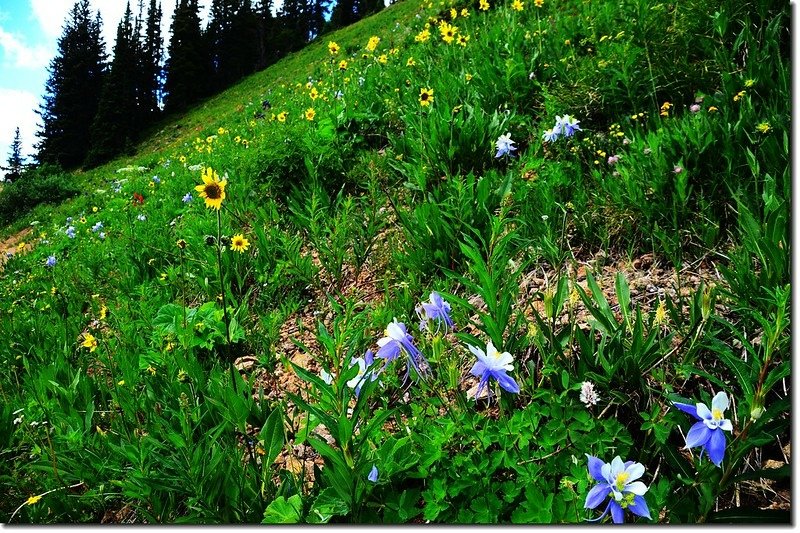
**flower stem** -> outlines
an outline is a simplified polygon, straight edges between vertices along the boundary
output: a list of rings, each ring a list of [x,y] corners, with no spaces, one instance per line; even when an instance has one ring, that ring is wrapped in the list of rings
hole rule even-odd
[[[225,324],[227,345],[226,346],[226,352],[229,348],[231,343],[229,319],[227,311],[224,278],[222,267],[221,250],[222,246],[221,241],[221,211],[217,209],[217,253],[218,271],[220,279],[221,296],[222,300],[223,314]]]

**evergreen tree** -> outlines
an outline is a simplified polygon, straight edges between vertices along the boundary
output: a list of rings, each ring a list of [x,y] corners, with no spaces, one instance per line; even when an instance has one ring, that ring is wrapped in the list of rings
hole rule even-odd
[[[272,0],[259,0],[253,9],[258,21],[258,51],[256,65],[256,70],[261,70],[272,64],[278,60],[276,35],[278,32],[278,25],[277,20],[273,13],[273,4]]]
[[[161,31],[162,10],[161,3],[156,0],[150,0],[144,32],[142,47],[142,60],[141,71],[142,75],[140,105],[146,123],[151,123],[160,113],[160,103],[162,88],[161,80],[162,76],[163,42]]]
[[[141,126],[139,110],[137,104],[137,83],[141,78],[139,68],[140,64],[139,41],[134,29],[130,2],[128,2],[124,15],[118,26],[111,67],[103,86],[98,111],[91,128],[91,145],[86,162],[87,166],[94,166],[108,160],[128,148],[136,139]]]
[[[36,146],[38,152],[36,157],[39,162],[56,163],[68,168],[80,165],[84,160],[89,149],[90,127],[97,111],[106,65],[105,47],[101,34],[102,23],[99,12],[92,18],[88,0],[78,0],[70,11],[58,43],[58,53],[49,65],[49,77],[45,89],[44,101],[38,112],[42,120],[41,129],[36,134],[40,141]]]
[[[2,169],[6,171],[5,178],[6,181],[12,182],[20,177],[23,169],[23,158],[21,154],[21,150],[22,144],[20,136],[20,130],[17,126],[10,150],[9,156],[7,162],[8,166]]]
[[[211,92],[211,70],[210,59],[204,36],[201,31],[197,0],[178,0],[173,17],[166,70],[165,97],[165,110],[169,112],[183,109]]]

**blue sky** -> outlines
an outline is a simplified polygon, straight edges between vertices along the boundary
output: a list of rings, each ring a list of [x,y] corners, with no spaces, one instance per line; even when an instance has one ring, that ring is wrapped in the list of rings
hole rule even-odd
[[[76,0],[0,0],[0,166],[5,164],[16,127],[20,127],[23,144],[23,155],[32,155],[40,118],[34,113],[38,107],[48,76],[47,68],[57,49],[57,43],[65,18]],[[117,25],[125,10],[126,0],[91,0],[92,11],[100,11],[103,22],[103,34],[109,54],[113,48]],[[163,13],[162,28],[166,45],[169,35],[168,31],[176,0],[161,0]],[[200,1],[201,5],[210,4],[210,0]],[[138,2],[131,0],[134,9]]]

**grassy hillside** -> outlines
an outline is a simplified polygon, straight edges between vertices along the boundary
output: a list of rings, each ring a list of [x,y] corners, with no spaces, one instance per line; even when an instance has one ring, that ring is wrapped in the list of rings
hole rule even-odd
[[[65,177],[80,194],[60,204],[40,207],[4,231],[0,332],[0,484],[3,521],[150,523],[572,523],[589,519],[668,523],[788,521],[790,465],[789,84],[788,7],[779,2],[514,1],[402,1],[381,13],[328,36],[186,113],[160,124],[133,156]]]

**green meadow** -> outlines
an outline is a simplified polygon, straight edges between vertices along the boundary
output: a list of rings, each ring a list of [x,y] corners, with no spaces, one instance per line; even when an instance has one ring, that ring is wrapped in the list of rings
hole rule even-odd
[[[21,217],[6,217],[0,239],[0,521],[15,523],[229,523],[540,524],[583,523],[790,523],[791,497],[790,73],[789,4],[777,1],[515,0],[401,0],[376,15],[330,34],[201,104],[154,126],[134,154],[88,171],[62,172],[42,167],[28,194],[50,198]],[[0,189],[0,219],[26,197],[9,195]]]

